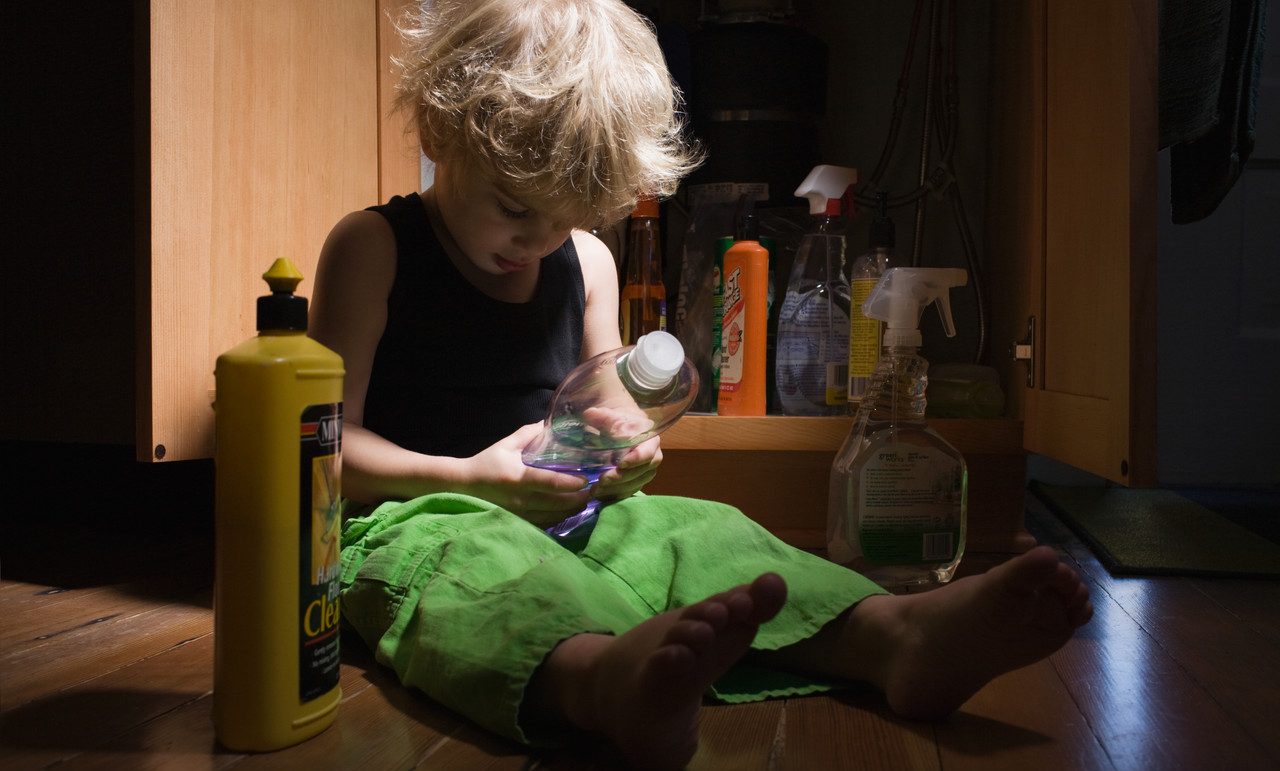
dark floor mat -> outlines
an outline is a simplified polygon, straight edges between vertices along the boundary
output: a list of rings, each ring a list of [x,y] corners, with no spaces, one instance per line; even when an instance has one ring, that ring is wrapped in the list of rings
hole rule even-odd
[[[1104,487],[1069,487],[1032,482],[1031,490],[1096,553],[1112,573],[1134,575],[1185,575],[1280,578],[1280,545],[1177,493],[1167,490],[1144,490]]]

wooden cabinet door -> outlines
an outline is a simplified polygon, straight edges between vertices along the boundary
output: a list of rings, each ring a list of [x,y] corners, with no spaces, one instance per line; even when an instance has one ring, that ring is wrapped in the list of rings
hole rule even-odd
[[[386,115],[389,56],[395,41],[386,14],[402,2],[353,0],[151,0],[149,21],[150,197],[138,264],[139,299],[138,459],[169,460],[210,457],[213,449],[213,367],[218,354],[255,334],[255,301],[266,290],[261,275],[276,257],[290,257],[306,276],[298,291],[310,296],[319,250],[329,230],[345,213],[375,203],[384,193],[416,190],[417,152]]]
[[[1026,386],[1024,365],[1006,363],[1013,402],[1020,403],[1026,449],[1128,485],[1155,484],[1155,330],[1157,1],[1153,0],[1087,0],[1077,3],[1032,1],[993,5],[992,196],[988,231],[995,272],[993,334],[997,341],[1021,340],[1027,335],[1028,319],[1035,318],[1033,382]]]

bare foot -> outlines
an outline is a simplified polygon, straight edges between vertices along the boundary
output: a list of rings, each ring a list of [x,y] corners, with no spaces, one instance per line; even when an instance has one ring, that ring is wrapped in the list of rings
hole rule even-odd
[[[562,715],[578,728],[600,732],[611,739],[634,766],[647,769],[682,768],[696,752],[698,715],[704,692],[746,653],[761,624],[776,616],[786,598],[786,584],[776,574],[764,574],[749,585],[739,586],[698,603],[650,618],[620,637],[580,634],[561,643],[547,659],[541,687],[554,691]]]
[[[1060,562],[1052,548],[1042,546],[1016,557],[980,575],[965,578],[933,591],[916,595],[869,598],[855,608],[855,615],[863,614],[862,622],[875,625],[862,631],[885,630],[892,641],[878,678],[892,710],[906,717],[930,719],[950,714],[996,676],[1038,661],[1062,647],[1077,628],[1089,621],[1093,612],[1088,590],[1073,570]]]

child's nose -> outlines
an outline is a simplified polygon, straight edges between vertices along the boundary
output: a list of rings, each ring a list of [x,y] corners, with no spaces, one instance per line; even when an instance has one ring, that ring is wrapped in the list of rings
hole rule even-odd
[[[534,217],[527,227],[517,236],[520,246],[541,256],[548,254],[562,244],[569,236],[571,228],[542,217]]]

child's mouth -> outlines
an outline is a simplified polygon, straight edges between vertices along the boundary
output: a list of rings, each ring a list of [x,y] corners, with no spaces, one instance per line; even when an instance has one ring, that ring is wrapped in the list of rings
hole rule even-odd
[[[528,268],[532,262],[517,262],[506,259],[500,256],[495,255],[495,261],[498,267],[505,272],[516,272]]]

